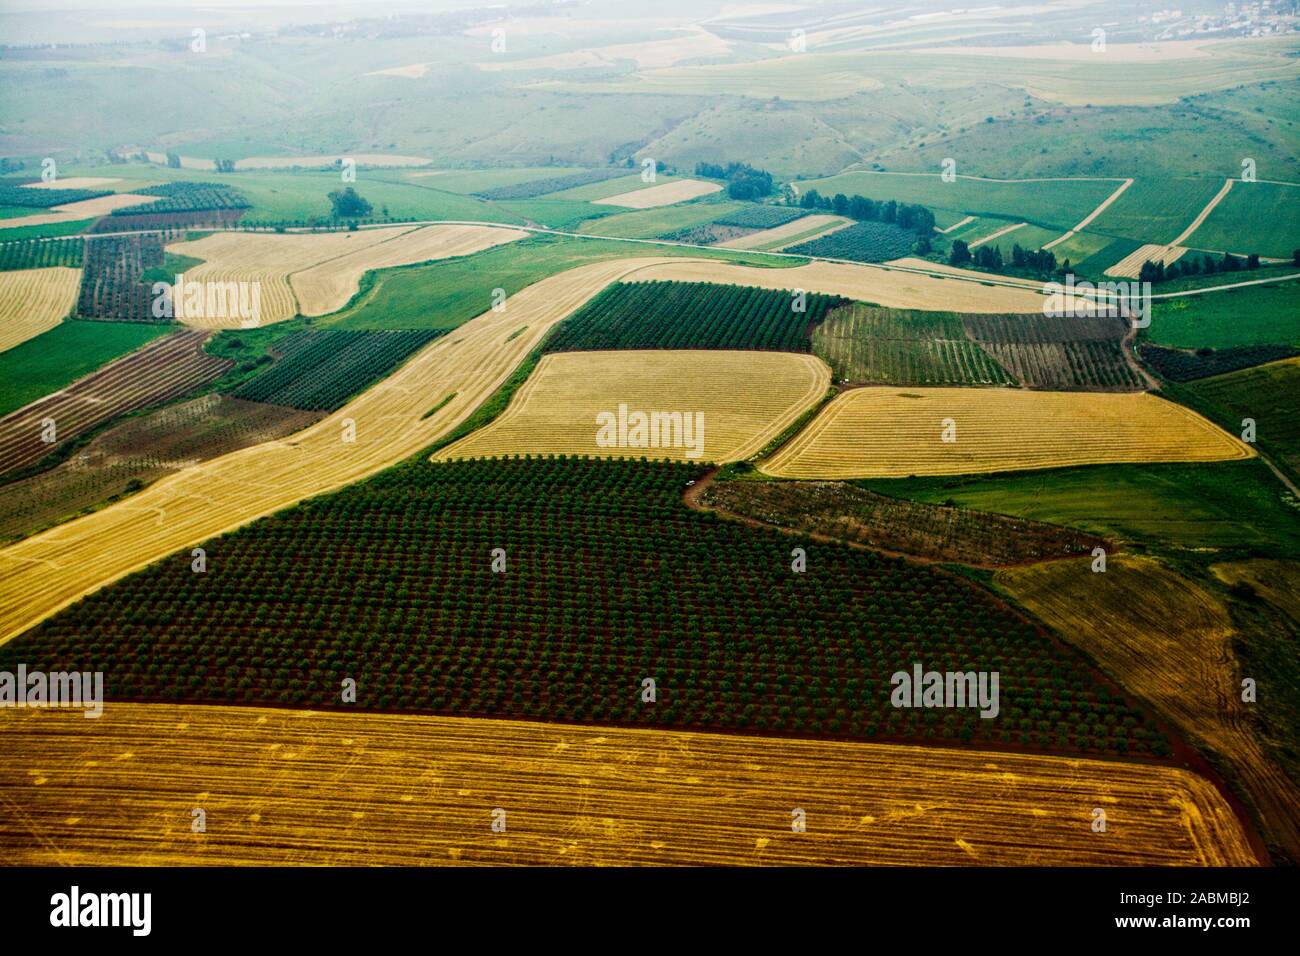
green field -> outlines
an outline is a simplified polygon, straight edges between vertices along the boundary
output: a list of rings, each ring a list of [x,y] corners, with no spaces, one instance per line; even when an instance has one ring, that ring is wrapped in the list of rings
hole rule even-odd
[[[1022,249],[1035,250],[1060,237],[1064,230],[1027,224],[985,244],[994,247],[1000,248],[1005,259],[1009,260],[1014,246],[1018,244]],[[992,227],[972,238],[976,240],[983,235],[990,235],[1012,224],[1004,222],[999,226],[989,224],[986,219],[986,224]],[[1061,256],[1057,255],[1059,261]]]
[[[997,182],[959,177],[953,182],[944,182],[936,171],[933,175],[851,172],[820,180],[811,180],[801,185],[805,188],[815,188],[822,195],[859,194],[875,199],[891,199],[959,213],[954,222],[967,215],[986,215],[1007,220],[1007,225],[1020,221],[1058,229],[1056,236],[1077,224],[1120,185],[1114,180],[1073,180],[1034,182]]]
[[[582,171],[575,167],[526,167],[522,168],[438,171],[432,174],[422,172],[404,174],[404,179],[444,191],[466,195],[489,189],[528,182],[576,173]]]
[[[1062,264],[1068,260],[1077,274],[1081,273],[1083,264],[1091,257],[1100,253],[1115,242],[1111,237],[1099,235],[1090,231],[1084,231],[1075,234],[1068,239],[1052,247],[1050,251],[1054,253],[1058,262]],[[1116,257],[1115,262],[1123,257]],[[1103,272],[1104,268],[1096,271]]]
[[[1300,344],[1300,280],[1284,282],[1186,296],[1170,300],[1157,300],[1153,305],[1151,324],[1143,336],[1154,343],[1185,348],[1222,348],[1245,345],[1276,344]],[[1250,281],[1252,273],[1240,272],[1230,276],[1217,276],[1218,282]]]
[[[138,348],[172,329],[169,324],[83,321],[69,320],[0,354],[0,415],[6,414],[67,385],[119,357]]]
[[[1263,256],[1289,259],[1300,246],[1300,187],[1266,182],[1243,183],[1238,181],[1187,242],[1197,248],[1225,251],[1241,254],[1258,253]]]
[[[960,506],[1073,527],[1112,539],[1171,549],[1258,549],[1262,554],[1295,555],[1300,547],[1300,502],[1288,501],[1286,490],[1262,461],[1251,460],[1225,463],[1096,466],[990,476],[860,481],[860,485],[887,495],[933,503],[951,501]]]
[[[614,214],[619,207],[595,204],[579,201],[542,199],[531,199],[491,203],[495,213],[494,220],[528,223],[561,231],[576,231],[585,222],[598,220]]]
[[[357,329],[453,328],[491,308],[492,288],[503,288],[509,296],[548,276],[592,262],[623,257],[681,256],[719,258],[751,265],[785,267],[800,264],[799,260],[753,256],[742,253],[686,247],[654,246],[611,240],[538,236],[462,258],[382,271],[363,281],[368,288],[352,306],[317,323],[323,326]]]
[[[577,231],[582,233],[625,238],[653,238],[677,231],[712,222],[730,212],[745,208],[748,204],[740,202],[707,199],[651,209],[630,211],[606,216],[600,219],[582,224]]]
[[[1113,237],[1123,237],[1141,240],[1146,243],[1167,244],[1179,236],[1223,185],[1223,178],[1139,177],[1104,211],[1089,226],[1089,231]]]

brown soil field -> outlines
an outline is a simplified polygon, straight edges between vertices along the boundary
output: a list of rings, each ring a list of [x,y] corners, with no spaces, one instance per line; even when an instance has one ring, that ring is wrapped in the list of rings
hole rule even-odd
[[[627,192],[606,198],[593,200],[594,204],[613,205],[633,209],[646,209],[675,204],[720,191],[722,187],[718,184],[686,179],[677,180],[659,185]]]
[[[365,478],[423,449],[459,425],[506,380],[558,320],[562,320],[609,284],[656,260],[634,259],[595,263],[549,277],[512,296],[508,312],[489,311],[430,343],[394,373],[315,425],[286,439],[247,448],[185,469],[163,478],[130,498],[0,550],[0,644],[80,597],[153,561],[310,497]],[[343,442],[347,420],[355,424],[355,441]]]
[[[997,572],[994,581],[1081,650],[1125,688],[1148,702],[1194,741],[1201,741],[1227,762],[1260,814],[1267,835],[1294,861],[1300,861],[1300,789],[1261,748],[1248,705],[1240,702],[1240,669],[1232,651],[1233,626],[1224,604],[1204,589],[1148,558],[1112,556],[1104,573],[1091,572],[1091,558],[1042,564]]]
[[[1043,305],[1042,284],[985,286],[969,279],[948,279],[879,266],[821,262],[791,268],[769,269],[695,260],[671,260],[663,264],[643,269],[635,276],[639,280],[657,279],[749,285],[772,289],[801,288],[811,292],[833,294],[886,307],[946,311],[959,302],[963,312],[1035,312],[1041,315]]]
[[[5,863],[24,865],[1136,865],[1255,865],[1247,835],[1222,796],[1202,777],[1168,766],[889,745],[590,727],[482,719],[110,703],[98,720],[59,710],[0,712],[0,845]],[[1107,831],[1090,831],[1094,807],[1106,809]],[[496,808],[505,810],[505,833],[490,829]],[[791,829],[796,807],[806,814],[806,832]],[[204,810],[205,832],[193,833],[194,809]]]
[[[518,230],[466,225],[448,225],[419,228],[380,243],[355,250],[346,255],[289,275],[289,281],[304,316],[320,316],[342,309],[359,289],[361,279],[367,271],[471,254],[503,243],[525,238],[530,234]]]
[[[1254,457],[1251,448],[1186,408],[1145,393],[1090,393],[1030,391],[1004,388],[938,388],[861,387],[841,393],[791,440],[759,466],[767,473],[784,478],[842,478],[981,473],[1099,463],[1218,461]],[[945,421],[956,423],[956,441],[942,442]]]
[[[25,537],[177,470],[248,446],[282,438],[311,425],[324,414],[241,400],[211,393],[180,404],[170,406],[116,423],[54,468],[20,480],[0,485],[0,541]]]
[[[893,498],[841,482],[765,481],[728,481],[711,483],[700,496],[699,503],[740,517],[885,551],[939,561],[955,561],[976,566],[1000,566],[1086,554],[1105,542],[1099,538],[1055,525],[989,513]]]
[[[66,267],[52,267],[0,272],[0,352],[9,349],[55,326],[72,311],[77,299],[82,270]]]
[[[120,414],[176,398],[217,377],[232,364],[227,360],[202,351],[209,333],[188,330],[164,336],[127,355],[112,362],[63,389],[0,418],[0,473],[10,472],[35,463],[55,451],[59,445]],[[57,441],[49,443],[42,440],[45,419],[54,420]]]
[[[527,382],[516,393],[507,409],[492,423],[437,453],[436,460],[524,454],[552,454],[689,459],[720,462],[744,459],[756,453],[825,395],[830,385],[830,368],[815,356],[791,353],[693,350],[622,350],[618,351],[553,353],[544,356]],[[615,416],[621,404],[630,412],[679,412],[686,416],[704,415],[703,451],[695,455],[686,447],[603,447],[597,444],[597,415],[607,412]]]

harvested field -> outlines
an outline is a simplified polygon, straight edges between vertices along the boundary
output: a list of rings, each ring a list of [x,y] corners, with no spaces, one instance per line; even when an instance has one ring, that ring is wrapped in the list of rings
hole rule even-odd
[[[894,387],[870,387],[843,392],[797,435],[760,466],[773,476],[795,478],[897,477],[1005,471],[1106,463],[1174,461],[1214,461],[1254,457],[1250,448],[1190,410],[1145,393],[1070,393],[1000,389],[920,388],[906,392]],[[947,419],[956,424],[955,442],[941,441]]]
[[[837,380],[856,384],[941,385],[1013,384],[1014,378],[966,335],[961,316],[952,313],[886,309],[855,303],[837,309],[812,331],[813,352],[831,365]]]
[[[1060,390],[1142,390],[1146,384],[1125,353],[1122,343],[1130,325],[1120,317],[1097,316],[1072,318],[1038,315],[968,315],[963,318],[968,334],[1020,383],[1032,388]]]
[[[0,220],[0,231],[13,228],[74,222],[108,215],[116,209],[148,203],[158,197],[123,193],[104,196],[53,207],[47,212],[34,215]]]
[[[1044,756],[667,731],[577,727],[519,721],[387,715],[324,714],[291,709],[110,704],[98,721],[67,711],[6,712],[0,716],[0,784],[10,810],[0,827],[0,850],[17,865],[689,865],[1255,865],[1248,838],[1223,798],[1203,779],[1179,768]],[[1103,836],[1089,830],[1094,806],[1105,807],[1109,826]],[[191,810],[205,809],[206,833],[191,833]],[[491,832],[493,808],[506,810],[506,833]],[[806,833],[792,833],[792,809],[807,813]]]
[[[509,313],[487,312],[426,347],[392,376],[288,442],[267,442],[169,475],[128,500],[0,550],[0,643],[78,598],[157,559],[319,493],[355,482],[415,453],[460,424],[509,377],[526,355],[536,348],[551,328],[611,282],[657,261],[650,258],[599,262],[547,278],[511,296]],[[341,444],[341,426],[346,418],[356,423],[355,443]],[[430,416],[421,418],[443,395],[456,396]],[[512,337],[522,325],[527,332]]]
[[[519,390],[504,413],[489,425],[440,451],[434,460],[451,460],[468,457],[542,454],[693,459],[721,462],[744,459],[756,453],[825,395],[830,385],[830,369],[816,357],[789,353],[729,351],[630,351],[553,353],[545,355],[528,381]],[[669,443],[666,429],[662,444],[651,431],[644,444],[634,444],[635,432],[625,433],[626,443],[598,444],[598,415],[617,415],[624,406],[629,414],[681,413],[688,436],[678,424]],[[703,415],[703,432],[691,432],[691,423]]]
[[[287,276],[328,261],[335,260],[409,232],[411,227],[399,226],[381,229],[309,234],[282,234],[216,233],[197,240],[174,243],[167,248],[169,252],[203,260],[203,264],[185,273],[186,281],[207,282],[260,282],[260,324],[265,325],[293,318],[300,310]],[[238,318],[190,318],[186,323],[205,328],[239,327]]]
[[[606,198],[593,200],[594,204],[618,206],[635,209],[646,209],[675,204],[720,191],[722,187],[715,183],[710,183],[697,180],[682,179],[643,189],[637,189]]]
[[[718,243],[718,247],[740,249],[763,249],[776,248],[799,239],[803,241],[811,241],[824,235],[833,230],[850,224],[850,220],[835,215],[809,215],[782,225],[752,233],[748,235]]]
[[[841,482],[759,481],[727,481],[708,484],[698,501],[707,507],[805,533],[932,560],[955,561],[976,566],[995,566],[1089,554],[1103,539],[1055,525],[962,508],[927,504],[887,496]]]
[[[53,327],[69,315],[76,302],[81,275],[80,269],[64,267],[0,271],[0,351],[7,350]]]
[[[940,311],[949,309],[958,301],[966,312],[1042,312],[1043,303],[1042,284],[1009,283],[988,285],[954,276],[950,279],[864,264],[817,262],[792,268],[770,269],[695,260],[679,260],[644,268],[635,275],[636,280],[656,279],[739,284],[778,289],[799,288],[873,303],[885,307]]]
[[[1125,278],[1137,278],[1143,265],[1148,261],[1161,263],[1167,266],[1181,258],[1188,250],[1184,247],[1176,245],[1165,245],[1145,244],[1140,247],[1104,270],[1104,275]]]
[[[528,237],[528,233],[517,230],[475,226],[448,225],[419,228],[374,245],[367,245],[348,254],[291,274],[290,285],[298,300],[301,313],[307,316],[325,315],[343,308],[358,290],[362,276],[368,271],[475,253],[499,244]]]
[[[1230,764],[1261,815],[1270,834],[1293,861],[1300,860],[1300,789],[1261,748],[1248,707],[1240,701],[1240,669],[1232,653],[1232,621],[1221,602],[1197,585],[1145,557],[1111,557],[1104,573],[1092,573],[1089,560],[1059,562],[999,571],[994,581],[1091,657],[1120,684],[1152,704],[1192,739],[1202,741]]]
[[[0,486],[0,540],[22,538],[178,470],[248,446],[281,439],[316,422],[323,414],[252,402],[211,393],[180,404],[169,406],[115,424],[55,468]]]
[[[0,474],[27,467],[57,450],[61,444],[122,413],[176,398],[219,376],[230,364],[227,360],[208,354],[201,349],[208,336],[204,332],[184,331],[162,337],[65,388],[0,419]],[[55,423],[54,441],[44,441],[47,420]]]

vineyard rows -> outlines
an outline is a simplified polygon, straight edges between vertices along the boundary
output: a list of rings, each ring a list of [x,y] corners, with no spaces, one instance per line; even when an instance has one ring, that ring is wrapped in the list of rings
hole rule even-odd
[[[160,197],[155,201],[147,202],[148,214],[183,213],[208,210],[245,209],[251,205],[243,194],[236,189],[222,184],[198,182],[173,182],[147,188],[148,197]],[[111,216],[116,217],[139,214],[139,206],[126,206],[112,211]]]
[[[481,199],[502,201],[528,199],[576,187],[601,182],[630,175],[628,168],[598,168],[561,176],[506,185],[480,191],[474,194]]]
[[[0,271],[20,270],[61,266],[78,268],[82,266],[83,239],[60,238],[45,240],[34,239],[20,240],[0,243]]]
[[[809,215],[806,209],[757,204],[752,204],[726,214],[714,220],[715,224],[761,230],[777,227]]]
[[[1073,318],[1036,315],[969,315],[964,318],[967,331],[1022,384],[1030,387],[1063,390],[1142,390],[1147,383],[1128,360],[1121,341],[1128,330],[1127,320],[1117,317],[1098,316]]]
[[[891,223],[876,221],[867,221],[857,223],[812,240],[787,247],[784,251],[789,253],[870,263],[887,261],[908,256],[912,253],[917,236],[915,232]]]
[[[153,301],[152,284],[141,280],[144,271],[162,266],[164,259],[164,236],[157,233],[105,237],[85,240],[84,271],[77,308],[78,315],[84,318],[150,322],[169,321],[166,317],[158,318],[153,315]]]
[[[70,189],[52,189],[30,188],[20,185],[0,184],[0,206],[44,209],[101,197],[112,194],[106,190]]]
[[[1144,343],[1139,349],[1142,359],[1163,378],[1176,382],[1184,382],[1232,372],[1289,358],[1300,354],[1294,347],[1285,345],[1257,345],[1232,347],[1214,350],[1207,349],[1187,351]]]
[[[207,571],[194,574],[188,549],[95,592],[0,648],[0,669],[103,670],[115,700],[269,703],[336,708],[343,677],[358,681],[357,710],[406,710],[650,726],[808,733],[826,736],[1009,744],[1079,753],[1168,754],[1168,743],[1149,716],[1017,612],[961,577],[869,551],[808,543],[808,573],[790,573],[791,537],[689,510],[680,496],[699,466],[603,460],[514,459],[442,464],[414,461],[206,542]],[[938,670],[986,670],[1000,673],[1000,715],[984,720],[975,709],[893,708],[890,675],[917,662]],[[494,548],[504,549],[507,571],[491,572]],[[655,703],[641,700],[646,677],[655,680]]]
[[[33,465],[71,439],[120,414],[177,398],[216,378],[231,364],[226,360],[208,354],[201,349],[208,333],[187,330],[164,336],[138,350],[111,363],[62,390],[30,404],[0,419],[0,474]],[[46,441],[48,421],[54,422],[53,441]]]

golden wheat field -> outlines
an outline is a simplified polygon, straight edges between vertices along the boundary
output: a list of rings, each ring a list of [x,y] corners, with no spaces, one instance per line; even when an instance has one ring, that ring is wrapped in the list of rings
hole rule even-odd
[[[779,248],[784,240],[787,244],[792,243],[794,239],[814,230],[818,230],[815,234],[806,236],[803,241],[811,241],[850,224],[851,220],[836,215],[809,215],[781,225],[715,244],[717,247],[747,250],[759,248]]]
[[[770,475],[793,478],[895,477],[995,472],[1098,463],[1215,461],[1253,457],[1253,450],[1194,412],[1146,393],[1092,393],[1050,392],[1000,388],[902,388],[890,386],[853,389],[840,394],[790,441],[759,466]]]
[[[969,273],[963,278],[948,278],[874,265],[816,262],[791,268],[770,269],[733,265],[725,262],[681,259],[642,269],[635,277],[639,280],[670,280],[747,285],[771,289],[803,289],[807,291],[838,295],[887,307],[947,311],[959,303],[963,312],[999,313],[1018,312],[1043,312],[1042,283],[1027,285],[1020,280],[1005,282],[999,277],[989,277],[990,284],[972,281]]]
[[[1241,668],[1233,653],[1234,628],[1224,604],[1202,587],[1153,560],[1141,557],[1110,556],[1105,573],[1092,572],[1092,559],[1058,561],[1000,570],[994,581],[1089,656],[1126,689],[1149,702],[1190,739],[1203,741],[1229,763],[1262,817],[1268,834],[1295,858],[1300,851],[1300,789],[1262,748],[1248,704],[1241,702]]]
[[[730,351],[629,350],[600,352],[569,352],[546,355],[506,409],[494,422],[439,452],[437,460],[520,454],[565,454],[686,459],[721,462],[739,460],[753,455],[823,397],[830,386],[830,368],[815,356],[790,353]],[[630,430],[623,446],[611,446],[599,425],[612,421],[616,441],[619,418],[635,427],[635,414],[677,414],[672,423],[648,422],[642,445],[638,433]]]
[[[81,596],[149,563],[309,497],[360,480],[419,451],[460,424],[503,383],[553,326],[608,285],[654,259],[597,262],[549,277],[512,296],[508,311],[484,313],[426,346],[394,373],[315,425],[285,439],[250,447],[176,472],[128,498],[0,550],[0,644]],[[349,421],[354,427],[354,442],[343,442]]]
[[[720,191],[722,187],[715,183],[684,179],[645,188],[637,189],[606,198],[592,200],[597,204],[618,206],[633,209],[649,209],[683,202]]]
[[[81,273],[79,269],[64,267],[43,268],[0,272],[0,351],[7,350],[55,326],[70,313],[77,300]]]
[[[634,864],[847,865],[1252,865],[1257,862],[1242,826],[1212,784],[1182,769],[1164,766],[900,746],[562,725],[468,718],[109,703],[98,720],[70,711],[6,711],[0,715],[0,744],[8,757],[0,767],[0,841],[5,863],[39,865],[357,865],[629,865]],[[1105,809],[1107,831],[1092,832],[1092,810]],[[505,832],[492,831],[495,810],[504,810]],[[804,811],[805,832],[793,830],[794,810]],[[195,809],[203,811],[203,832],[194,832]]]
[[[504,243],[528,237],[528,233],[514,229],[467,225],[436,225],[413,230],[376,244],[371,244],[340,257],[291,274],[288,280],[299,304],[299,311],[306,316],[320,316],[342,309],[358,291],[362,277],[367,271],[471,254]]]

